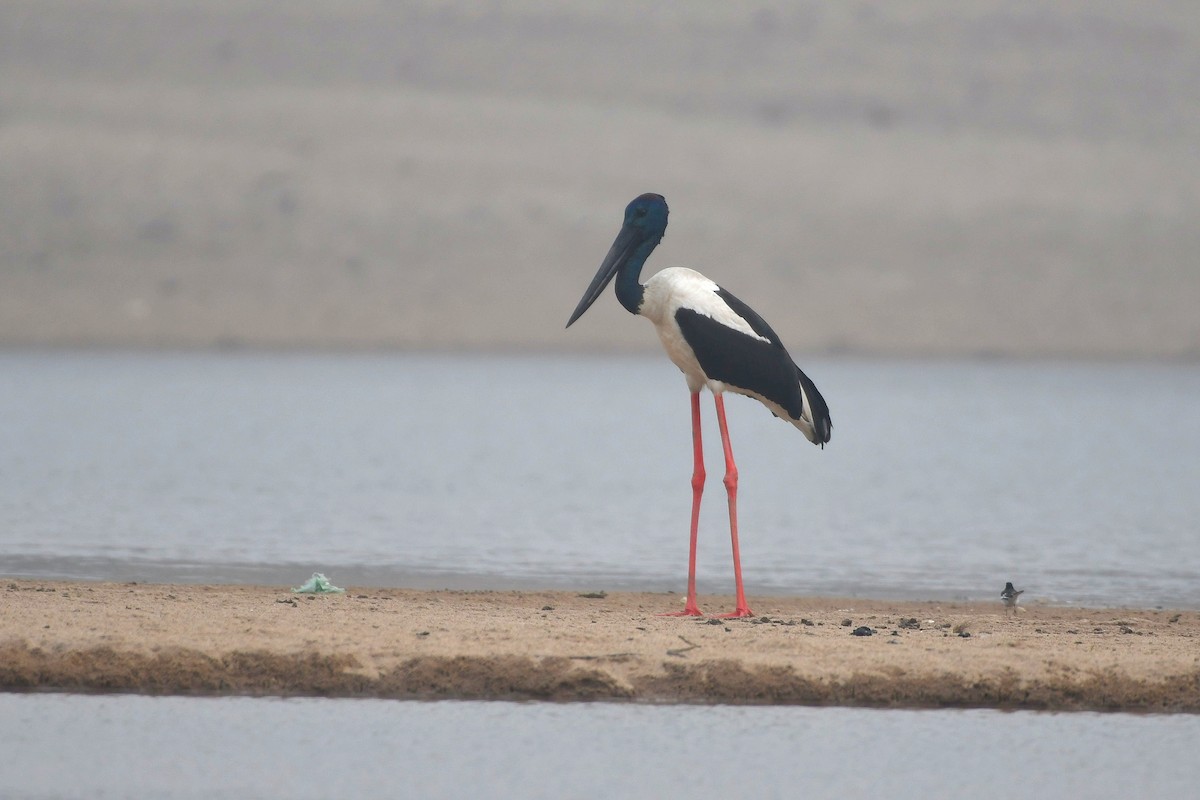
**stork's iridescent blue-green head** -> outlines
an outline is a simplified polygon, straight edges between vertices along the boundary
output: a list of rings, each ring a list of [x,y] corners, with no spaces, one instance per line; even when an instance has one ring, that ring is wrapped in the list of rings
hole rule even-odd
[[[668,207],[664,197],[657,194],[647,193],[636,198],[626,207],[623,225],[599,269],[567,323],[567,328],[586,312],[611,281],[617,276],[616,294],[622,305],[636,315],[641,304],[643,291],[639,278],[645,262],[664,235],[668,217]]]

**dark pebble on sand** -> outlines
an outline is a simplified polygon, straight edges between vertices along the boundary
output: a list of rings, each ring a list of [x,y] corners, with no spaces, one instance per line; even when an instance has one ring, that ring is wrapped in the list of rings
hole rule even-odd
[[[870,636],[875,634],[875,630],[867,626],[861,626],[852,630],[851,635],[858,636]]]

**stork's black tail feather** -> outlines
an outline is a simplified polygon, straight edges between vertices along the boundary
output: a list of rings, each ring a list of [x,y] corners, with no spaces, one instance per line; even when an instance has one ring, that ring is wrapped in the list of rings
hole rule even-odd
[[[827,403],[810,378],[797,366],[796,371],[800,386],[812,416],[813,442],[822,447],[831,440],[832,422]]]

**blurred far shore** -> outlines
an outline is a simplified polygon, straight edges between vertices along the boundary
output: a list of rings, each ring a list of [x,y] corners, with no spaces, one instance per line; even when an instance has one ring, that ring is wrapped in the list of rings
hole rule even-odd
[[[631,318],[608,293],[568,332],[563,325],[617,233],[626,202],[644,191],[665,194],[672,212],[667,234],[642,276],[671,265],[696,268],[750,304],[775,326],[794,354],[1200,359],[1200,6],[1192,2],[1010,2],[581,4],[214,0],[84,2],[80,0],[8,0],[0,6],[0,346],[265,347],[642,351],[659,347],[649,324]]]

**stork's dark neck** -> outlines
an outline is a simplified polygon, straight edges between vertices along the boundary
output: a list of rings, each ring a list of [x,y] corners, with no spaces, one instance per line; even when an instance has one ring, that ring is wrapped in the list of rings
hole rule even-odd
[[[648,257],[661,240],[663,234],[659,233],[657,237],[649,239],[638,246],[620,269],[615,280],[615,291],[617,298],[624,308],[634,315],[638,314],[643,301],[644,293],[644,287],[640,280],[640,274]]]

